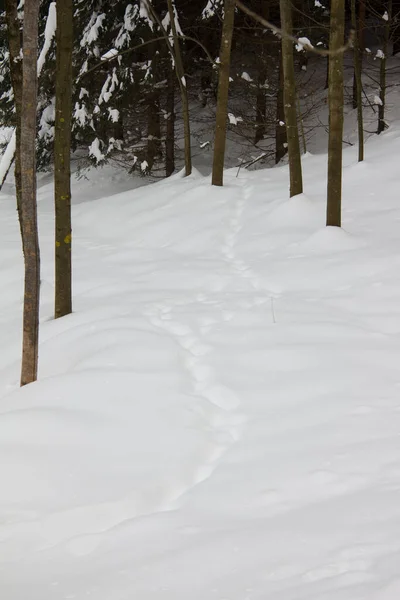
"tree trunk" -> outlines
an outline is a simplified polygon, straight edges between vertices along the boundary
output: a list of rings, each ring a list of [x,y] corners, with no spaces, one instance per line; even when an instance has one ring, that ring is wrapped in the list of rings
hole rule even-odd
[[[180,46],[175,20],[175,12],[172,0],[168,0],[168,10],[170,19],[171,29],[173,37],[173,42],[175,67],[181,94],[184,129],[184,143],[185,165],[185,171],[186,177],[190,175],[192,171],[191,144],[190,119],[189,110],[189,104],[186,81]]]
[[[220,52],[220,65],[219,70],[215,133],[213,163],[212,178],[212,185],[223,186],[223,175],[226,140],[227,117],[229,89],[229,81],[232,39],[234,26],[235,0],[224,0],[224,16]]]
[[[25,277],[23,327],[23,341],[21,379],[21,386],[37,380],[39,321],[40,269],[40,261],[37,219],[36,184],[36,126],[37,104],[37,64],[39,8],[40,0],[26,0],[24,10],[23,47],[22,109],[21,114],[21,143],[19,148],[21,164],[21,209],[24,255],[25,269]]]
[[[6,0],[6,12],[7,34],[10,57],[10,72],[14,97],[15,109],[15,124],[16,148],[20,148],[21,142],[21,119],[22,97],[22,72],[21,49],[21,40],[20,23],[18,17],[17,4],[16,0]],[[21,217],[21,159],[20,154],[18,151],[15,156],[15,181],[17,208],[22,241],[23,241]]]
[[[73,40],[73,0],[63,0],[57,3],[56,57],[56,83],[54,161],[55,193],[55,319],[72,313],[72,294],[71,251],[72,232],[71,221],[71,166],[70,162],[71,148],[72,102],[72,62]]]
[[[165,143],[166,149],[166,176],[169,177],[174,172],[175,168],[175,100],[174,87],[175,79],[172,64],[168,65],[169,73],[168,71],[166,106],[167,117],[166,124],[166,139]],[[166,60],[170,62],[169,56]]]
[[[159,90],[155,86],[155,90],[150,93],[147,103],[148,103],[147,115],[148,119],[147,140],[147,147],[146,158],[150,172],[153,168],[156,157],[160,155],[161,149],[160,113],[160,97]]]
[[[365,47],[364,40],[365,23],[366,11],[365,0],[359,0],[358,7],[358,20],[357,17],[357,13],[356,6],[357,0],[351,0],[351,13],[352,27],[356,33],[354,43],[354,51],[355,55],[354,62],[353,93],[352,105],[354,109],[358,108],[360,101],[358,97],[358,86],[357,79],[359,76],[361,84],[362,67],[364,48]],[[359,57],[355,57],[357,53]],[[354,4],[354,10],[353,7],[353,2]]]
[[[328,175],[327,198],[327,226],[341,226],[342,161],[343,112],[344,95],[343,90],[343,52],[329,55],[329,88],[328,92],[329,106],[329,131],[328,154]],[[334,51],[339,49],[344,43],[344,34],[345,0],[332,0],[331,5],[330,32],[330,50]]]
[[[353,98],[353,107],[357,109],[358,137],[358,161],[361,162],[364,158],[364,142],[363,119],[362,92],[362,51],[360,48],[360,42],[359,37],[357,34],[354,39],[354,80],[356,89]],[[352,26],[355,30],[357,25],[356,10],[356,0],[351,0],[351,8]]]
[[[282,56],[284,80],[284,106],[288,148],[290,179],[290,197],[303,193],[301,157],[297,122],[296,99],[296,94],[293,49],[293,42],[286,37],[282,37]],[[280,0],[281,27],[285,33],[292,35],[292,9],[290,0]]]
[[[258,62],[258,81],[256,99],[256,122],[254,143],[256,144],[263,139],[266,131],[266,110],[267,106],[265,85],[267,80],[267,62],[265,50],[265,41],[260,50],[260,56]],[[269,0],[260,0],[260,15],[267,20],[269,19]]]
[[[263,139],[265,134],[266,128],[266,108],[267,104],[266,101],[265,86],[267,74],[267,70],[265,61],[260,65],[258,71],[258,81],[256,99],[256,120],[254,144],[256,144]]]
[[[383,54],[383,58],[380,59],[380,92],[379,94],[380,102],[378,109],[378,124],[377,133],[379,134],[384,131],[387,127],[385,120],[386,87],[386,66],[388,49],[388,45],[390,33],[392,12],[392,0],[388,0],[387,7],[388,19],[384,27]]]
[[[279,81],[277,95],[277,107],[276,120],[277,118],[275,137],[275,162],[277,165],[287,152],[287,140],[284,109],[283,76],[282,52],[280,50],[279,55]]]

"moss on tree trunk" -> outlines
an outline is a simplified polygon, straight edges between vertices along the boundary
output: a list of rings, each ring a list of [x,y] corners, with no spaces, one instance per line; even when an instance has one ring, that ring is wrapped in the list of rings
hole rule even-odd
[[[55,319],[72,313],[72,276],[71,253],[72,234],[71,219],[71,167],[70,163],[71,143],[72,97],[72,61],[73,39],[73,0],[65,0],[57,2],[56,59],[56,91],[55,114],[54,166],[55,176]]]

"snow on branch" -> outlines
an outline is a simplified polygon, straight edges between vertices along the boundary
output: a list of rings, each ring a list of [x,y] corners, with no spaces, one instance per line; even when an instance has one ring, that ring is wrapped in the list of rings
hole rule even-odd
[[[201,15],[203,19],[208,19],[214,16],[218,10],[222,9],[223,5],[223,0],[208,0],[206,7],[203,10]]]
[[[42,70],[53,39],[56,31],[56,2],[50,2],[45,29],[45,40],[37,62],[37,71],[39,77]],[[0,159],[0,190],[10,169],[15,156],[16,146],[16,135],[14,130],[6,149]],[[19,6],[23,6],[23,2]]]
[[[44,44],[41,51],[38,59],[37,68],[38,76],[40,76],[42,70],[53,39],[55,35],[57,22],[56,21],[56,3],[52,2],[49,6],[48,16],[47,17],[45,29],[45,37]]]

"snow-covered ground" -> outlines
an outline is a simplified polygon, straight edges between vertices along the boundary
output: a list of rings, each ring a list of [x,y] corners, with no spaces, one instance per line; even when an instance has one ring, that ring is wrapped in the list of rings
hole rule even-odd
[[[53,214],[51,182],[42,179],[39,194],[40,228],[42,251],[42,303],[39,383],[18,389],[21,336],[22,259],[14,199],[9,186],[0,197],[0,597],[5,600],[129,600],[311,600],[398,600],[400,593],[400,221],[399,182],[400,126],[394,123],[387,133],[368,142],[365,164],[357,164],[355,148],[344,151],[343,231],[325,227],[326,155],[304,157],[305,195],[288,200],[288,167],[253,172],[230,170],[224,188],[211,188],[209,178],[196,174],[129,191],[127,182],[104,171],[74,183],[74,314],[57,321],[52,320],[53,286]]]

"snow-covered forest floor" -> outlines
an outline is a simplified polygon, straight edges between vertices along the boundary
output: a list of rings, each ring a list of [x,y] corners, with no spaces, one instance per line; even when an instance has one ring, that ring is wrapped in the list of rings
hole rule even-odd
[[[228,170],[224,189],[215,188],[199,173],[130,191],[130,180],[109,169],[90,173],[89,178],[74,182],[73,230],[74,315],[53,321],[53,193],[51,181],[41,177],[39,207],[42,260],[42,302],[39,382],[19,390],[23,269],[19,231],[11,185],[0,196],[0,597],[5,600],[133,600],[311,600],[398,600],[400,593],[400,215],[399,188],[400,123],[392,120],[390,130],[367,143],[365,163],[357,164],[355,147],[344,150],[343,230],[325,228],[326,155],[304,157],[305,195],[289,200],[287,166],[253,172]]]

